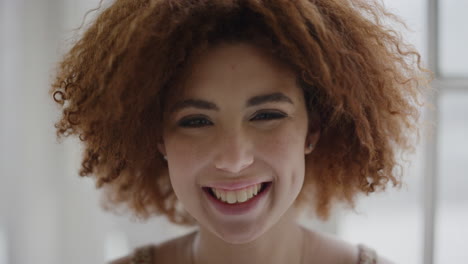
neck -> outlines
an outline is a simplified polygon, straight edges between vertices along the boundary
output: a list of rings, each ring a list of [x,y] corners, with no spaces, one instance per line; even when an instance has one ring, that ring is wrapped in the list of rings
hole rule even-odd
[[[297,264],[301,263],[303,257],[304,239],[304,229],[292,219],[286,216],[275,225],[253,241],[243,244],[231,244],[224,241],[207,230],[202,227],[196,233],[193,237],[192,249],[193,255],[193,264],[203,263],[208,264],[222,263],[233,264],[243,263],[247,264],[260,263],[268,263],[272,264],[289,263]]]

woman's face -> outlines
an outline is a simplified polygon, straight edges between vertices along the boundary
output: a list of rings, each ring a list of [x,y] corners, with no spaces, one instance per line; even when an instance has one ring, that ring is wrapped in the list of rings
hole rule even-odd
[[[307,144],[316,142],[318,134],[308,135],[308,118],[302,91],[297,87],[294,74],[262,51],[251,44],[220,44],[197,59],[180,95],[169,107],[170,114],[165,124],[163,140],[159,145],[159,149],[163,155],[167,155],[168,166],[171,183],[176,195],[186,209],[201,225],[223,240],[232,243],[245,243],[253,240],[277,223],[292,205],[299,193],[304,182],[305,155],[311,151]],[[252,189],[256,184],[270,182],[267,188],[249,200],[241,202],[251,195]],[[215,187],[222,201],[218,200],[208,187]]]

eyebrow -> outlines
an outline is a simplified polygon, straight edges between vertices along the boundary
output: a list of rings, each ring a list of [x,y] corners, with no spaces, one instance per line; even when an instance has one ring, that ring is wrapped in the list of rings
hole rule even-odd
[[[273,93],[255,96],[250,98],[246,103],[246,107],[250,107],[272,102],[281,102],[293,104],[293,101],[287,96],[280,92],[276,92],[278,93]],[[219,111],[219,107],[215,104],[211,102],[205,100],[197,99],[188,99],[178,102],[171,108],[170,112],[172,113],[178,111],[182,109],[191,107],[206,110],[212,110]]]

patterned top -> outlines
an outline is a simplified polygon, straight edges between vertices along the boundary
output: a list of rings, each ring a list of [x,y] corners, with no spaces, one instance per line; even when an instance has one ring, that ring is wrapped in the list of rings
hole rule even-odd
[[[142,247],[136,248],[134,252],[132,257],[131,264],[152,264],[153,262],[152,256],[153,252],[153,245],[147,245]],[[377,256],[376,251],[362,244],[358,244],[359,256],[359,260],[357,264],[377,264]]]
[[[377,262],[377,255],[375,250],[365,246],[366,245],[360,244],[358,244],[359,258],[358,264],[376,264]]]
[[[152,264],[153,260],[152,257],[153,249],[153,245],[147,245],[142,247],[136,248],[133,254],[130,264]]]

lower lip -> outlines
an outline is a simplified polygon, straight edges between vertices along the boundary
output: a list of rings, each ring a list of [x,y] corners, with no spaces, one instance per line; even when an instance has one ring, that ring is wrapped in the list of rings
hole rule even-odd
[[[256,196],[245,202],[241,203],[228,204],[219,200],[211,195],[208,190],[203,190],[208,199],[214,206],[217,210],[226,215],[238,215],[247,213],[255,209],[259,203],[267,194],[271,188],[273,182],[269,182],[263,191]]]

